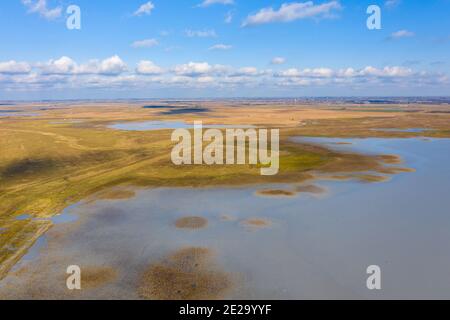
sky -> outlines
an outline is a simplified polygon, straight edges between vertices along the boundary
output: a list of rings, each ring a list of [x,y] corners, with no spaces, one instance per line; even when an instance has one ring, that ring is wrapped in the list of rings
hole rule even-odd
[[[0,2],[0,100],[75,99],[269,97],[338,96],[448,96],[450,92],[450,0],[280,0],[126,0],[9,0]],[[378,6],[381,13],[381,29],[369,29],[366,24],[369,17],[367,10],[370,5]],[[80,9],[79,19],[70,10],[74,5]],[[80,29],[68,28],[68,19],[72,28],[79,20]]]

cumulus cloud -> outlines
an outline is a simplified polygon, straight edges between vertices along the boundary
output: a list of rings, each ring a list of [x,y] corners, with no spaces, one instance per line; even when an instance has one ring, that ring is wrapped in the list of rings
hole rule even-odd
[[[380,77],[404,77],[411,76],[413,73],[412,69],[404,67],[398,66],[387,66],[382,69],[378,69],[371,66],[368,66],[359,72],[359,75],[375,76]]]
[[[230,45],[221,44],[217,44],[212,46],[208,49],[211,50],[228,50],[232,49],[232,46]]]
[[[207,75],[223,73],[227,70],[227,67],[222,65],[211,65],[206,62],[190,62],[186,64],[177,65],[173,70],[177,75],[192,76]]]
[[[244,67],[240,68],[236,71],[234,71],[229,75],[234,76],[253,76],[262,75],[263,73],[263,71],[259,71],[256,67]]]
[[[258,25],[276,22],[290,22],[296,20],[315,17],[319,17],[323,18],[332,16],[333,11],[341,9],[340,1],[332,1],[321,4],[315,5],[313,1],[308,1],[303,3],[297,2],[282,4],[278,10],[274,10],[272,7],[264,8],[252,15],[249,15],[243,22],[242,26],[247,26]]]
[[[0,74],[21,74],[28,73],[31,71],[31,67],[29,63],[25,62],[17,62],[14,60],[4,62],[0,62]]]
[[[350,78],[377,77],[381,78],[406,77],[414,75],[412,69],[399,66],[387,66],[383,68],[379,68],[368,66],[358,70],[351,68],[336,70],[328,68],[308,68],[301,70],[296,68],[292,68],[278,72],[275,76],[289,78],[320,78],[325,79]]]
[[[271,64],[276,65],[280,65],[285,63],[286,61],[287,60],[283,57],[275,57],[271,60]]]
[[[154,8],[155,8],[154,4],[150,1],[148,2],[143,4],[135,11],[133,15],[135,16],[150,15]]]
[[[159,44],[157,40],[155,39],[146,39],[142,40],[133,42],[131,46],[135,48],[148,48],[156,46]]]
[[[299,87],[340,86],[344,88],[369,86],[367,88],[392,86],[392,88],[403,87],[414,87],[450,85],[448,75],[442,72],[430,71],[415,71],[411,68],[403,66],[388,66],[380,67],[368,66],[360,68],[351,67],[339,69],[334,69],[326,67],[296,68],[289,68],[277,71],[260,69],[253,66],[229,66],[218,64],[211,64],[205,61],[201,62],[190,62],[166,68],[161,67],[149,60],[141,60],[134,69],[128,69],[126,64],[116,55],[103,60],[91,60],[86,63],[78,63],[69,57],[65,56],[39,63],[10,61],[0,62],[0,89],[5,90],[16,90],[20,91],[50,89],[62,89],[95,88],[124,90],[153,88],[154,85],[160,88],[208,88],[235,89],[246,87],[259,87],[269,89],[289,87]]]
[[[119,56],[115,55],[111,57],[100,61],[93,61],[93,65],[96,67],[91,70],[95,73],[107,75],[117,75],[127,71],[127,67],[126,63],[122,61],[122,60]]]
[[[79,65],[69,57],[65,56],[55,60],[50,60],[45,63],[41,63],[37,64],[38,69],[44,74],[53,75],[83,74],[94,74],[113,75],[117,75],[126,71],[127,71],[127,66],[121,59],[119,56],[116,55],[103,60],[90,60],[88,63]]]
[[[211,29],[200,30],[196,30],[186,29],[185,31],[185,35],[188,37],[198,37],[202,38],[213,37],[217,37],[215,30]]]
[[[395,40],[403,38],[415,37],[415,33],[407,30],[400,30],[393,33],[389,36],[389,39]]]
[[[334,72],[332,69],[326,68],[308,68],[301,70],[300,70],[296,68],[291,68],[286,70],[285,70],[278,73],[278,76],[285,77],[302,77],[323,78],[328,78],[332,76],[333,76]]]
[[[70,58],[66,56],[64,56],[60,58],[55,60],[50,60],[46,63],[42,64],[38,64],[43,74],[66,74],[73,73],[75,69],[77,66],[75,62]]]
[[[28,8],[28,12],[31,13],[36,13],[40,15],[42,17],[49,20],[55,19],[60,17],[62,13],[62,9],[60,6],[50,9],[47,5],[47,0],[22,0],[22,3]]]
[[[162,74],[164,71],[164,69],[158,66],[151,61],[147,60],[142,60],[144,61],[140,61],[137,66],[136,71],[138,74],[151,75],[155,75]]]

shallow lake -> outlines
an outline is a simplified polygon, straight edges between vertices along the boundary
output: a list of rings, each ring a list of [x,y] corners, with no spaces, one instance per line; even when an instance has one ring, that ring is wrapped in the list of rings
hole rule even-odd
[[[373,129],[373,131],[390,132],[395,132],[414,133],[421,133],[429,131],[432,131],[432,129],[420,128],[409,128],[405,129],[391,128],[380,128],[376,129]]]
[[[37,113],[18,112],[16,111],[2,111],[4,112],[0,112],[0,117],[32,117],[39,116],[39,114]]]
[[[60,297],[72,298],[65,287],[65,270],[69,264],[110,266],[117,270],[119,275],[116,280],[100,288],[85,290],[76,298],[138,298],[136,287],[143,271],[151,264],[160,261],[168,254],[184,247],[206,247],[212,249],[218,267],[237,279],[225,298],[268,299],[356,298],[360,299],[435,298],[450,298],[450,198],[447,193],[450,188],[450,139],[352,139],[298,138],[302,141],[323,144],[344,150],[378,154],[399,154],[405,161],[404,165],[416,169],[415,173],[403,173],[384,183],[361,183],[354,181],[318,181],[312,183],[327,190],[327,194],[317,195],[302,193],[292,197],[266,197],[256,194],[258,190],[272,188],[291,190],[293,185],[201,189],[179,188],[139,189],[133,198],[122,200],[85,201],[67,209],[65,213],[80,216],[78,221],[58,224],[34,246],[32,255],[15,267],[23,272],[11,273],[0,283],[0,296],[28,298],[34,293],[52,292]],[[187,216],[198,216],[208,219],[206,228],[192,230],[175,228],[175,220]],[[381,268],[382,290],[367,290],[366,285],[366,267],[377,264]],[[258,218],[270,221],[269,225],[259,228],[250,228],[242,223],[248,218]]]

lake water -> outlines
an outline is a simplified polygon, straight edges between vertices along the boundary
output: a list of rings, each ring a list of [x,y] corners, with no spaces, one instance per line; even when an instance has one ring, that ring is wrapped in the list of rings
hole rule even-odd
[[[377,129],[372,129],[373,131],[390,132],[395,132],[414,133],[421,133],[429,131],[432,131],[432,129],[420,128],[409,128],[405,129],[391,128],[381,128]]]
[[[136,286],[143,271],[148,265],[159,261],[168,254],[184,247],[195,246],[207,247],[214,251],[217,266],[238,279],[225,298],[260,299],[345,299],[349,298],[370,299],[450,298],[450,198],[447,193],[450,188],[450,139],[352,139],[298,138],[302,141],[323,144],[343,150],[400,155],[416,172],[396,175],[388,182],[370,184],[353,181],[319,181],[313,183],[327,190],[326,195],[300,194],[294,197],[266,197],[256,194],[257,190],[271,188],[291,190],[293,185],[262,186],[254,187],[193,189],[187,188],[162,188],[137,190],[135,197],[125,200],[107,200],[80,203],[67,209],[66,213],[79,216],[80,220],[56,225],[34,248],[39,247],[39,254],[20,263],[24,271],[8,275],[0,284],[0,296],[27,298],[34,292],[51,292],[59,297],[72,297],[65,288],[65,271],[68,265],[108,265],[118,270],[119,276],[115,281],[100,288],[82,291],[78,297],[87,298],[138,298]],[[177,229],[173,224],[177,218],[194,215],[208,219],[208,226],[203,229],[191,230]],[[382,290],[367,290],[366,285],[366,267],[377,264],[381,268]],[[272,223],[266,228],[248,228],[241,223],[248,218],[263,218]]]
[[[9,111],[7,112],[0,112],[0,117],[30,117],[39,116],[39,114],[38,113],[34,113],[18,112]]]

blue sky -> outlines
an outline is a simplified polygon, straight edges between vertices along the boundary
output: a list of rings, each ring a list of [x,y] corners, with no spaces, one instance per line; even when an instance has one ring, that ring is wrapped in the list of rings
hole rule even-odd
[[[313,1],[223,0],[130,0],[126,1],[112,0],[9,0],[0,2],[0,99],[126,98],[163,98],[288,96],[449,95],[450,49],[450,0],[317,0]],[[373,3],[381,8],[382,30],[368,30],[366,8]],[[69,30],[66,26],[66,10],[69,5],[77,5],[81,10],[81,30]]]

